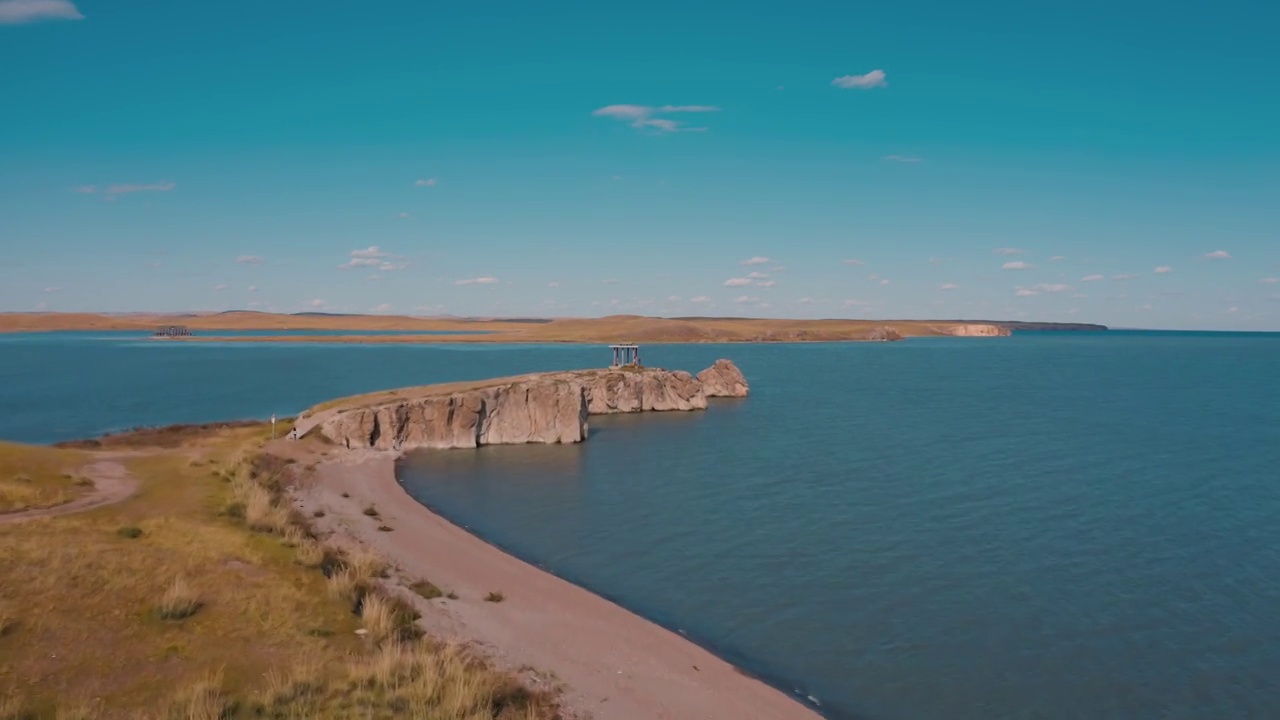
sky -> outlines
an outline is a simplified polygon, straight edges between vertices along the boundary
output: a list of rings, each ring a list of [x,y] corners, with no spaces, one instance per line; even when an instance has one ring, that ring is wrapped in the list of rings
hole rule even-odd
[[[500,316],[704,315],[809,318],[965,318],[1095,322],[1124,327],[1280,330],[1280,83],[1279,5],[1232,0],[1149,3],[1087,0],[1066,4],[921,0],[871,4],[822,2],[468,3],[161,2],[157,0],[0,0],[0,311],[215,311],[232,309]]]

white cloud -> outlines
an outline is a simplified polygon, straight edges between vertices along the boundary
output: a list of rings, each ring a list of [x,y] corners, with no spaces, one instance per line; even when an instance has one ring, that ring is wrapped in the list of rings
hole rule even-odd
[[[411,214],[407,212],[402,212],[398,214],[399,219],[400,218],[410,218]]]
[[[416,180],[414,184],[416,188],[417,187],[435,187],[438,183],[438,179],[434,177],[429,178]]]
[[[486,276],[481,277],[456,280],[454,284],[457,285],[485,285],[496,284],[500,282],[497,278]]]
[[[1027,288],[1018,288],[1015,293],[1016,296],[1021,297],[1034,296],[1039,294],[1039,292],[1035,290]]]
[[[680,297],[675,295],[671,295],[666,298],[667,302],[675,303],[681,301]]]
[[[945,259],[938,257],[928,257],[928,262],[933,265],[939,265],[943,263]]]
[[[739,287],[749,285],[751,284],[751,280],[747,278],[730,278],[723,283],[724,286],[729,287]]]
[[[230,287],[226,284],[217,284],[212,288],[216,291],[223,291],[228,289]]]
[[[385,313],[391,311],[393,307],[390,303],[382,303],[373,309],[374,312]]]
[[[909,164],[915,164],[923,162],[922,158],[915,156],[892,154],[882,158],[886,161]]]
[[[1232,257],[1229,253],[1223,250],[1217,250],[1200,256],[1204,259],[1210,260],[1231,259]]]
[[[48,307],[48,303],[44,302],[40,302],[35,305],[35,310],[40,311],[45,311]]]
[[[859,259],[843,259],[842,263],[849,266],[864,266],[865,262]]]
[[[600,117],[608,117],[626,122],[633,127],[642,129],[649,128],[663,132],[696,131],[705,131],[706,127],[686,127],[683,122],[654,116],[659,115],[679,113],[705,113],[719,111],[718,107],[706,105],[674,105],[652,106],[625,104],[600,107],[591,114]]]
[[[1148,311],[1149,311],[1153,309],[1153,307],[1150,303],[1142,305],[1139,309],[1141,310]]]
[[[1156,266],[1153,271],[1154,274],[1165,274],[1173,272],[1173,268],[1169,266]]]
[[[615,279],[609,278],[611,279],[605,279],[601,281],[601,284],[608,285],[617,285],[622,283],[619,279]]]
[[[1066,258],[1065,256],[1058,255],[1050,257],[1050,262],[1059,262],[1065,260]]]
[[[1230,307],[1226,312],[1229,314],[1238,314],[1240,311],[1238,307]]]
[[[1002,265],[1002,269],[1007,270],[1024,270],[1033,268],[1035,266],[1023,261],[1010,261],[1012,262],[1007,262]]]
[[[311,300],[306,303],[309,307],[318,308],[325,306],[325,300],[318,298],[314,298],[316,299]]]
[[[43,292],[48,293],[55,293],[61,290],[60,286],[50,286],[44,288]]]
[[[259,265],[265,261],[261,256],[249,255],[239,255],[234,260],[235,264],[246,265]]]
[[[400,270],[406,267],[406,263],[394,263],[385,261],[378,265],[378,270],[384,272]]]
[[[754,284],[758,287],[769,288],[776,286],[778,282],[771,280],[757,282]]]
[[[552,288],[559,288],[561,284],[557,281],[552,281],[548,283],[547,287]]]
[[[1137,274],[1129,273],[1121,273],[1123,274],[1118,274],[1111,277],[1112,281],[1125,281],[1138,278],[1139,277]]]
[[[870,89],[887,86],[885,71],[876,69],[861,75],[847,75],[838,77],[832,80],[830,84],[843,89]]]
[[[390,256],[390,254],[381,250],[378,246],[371,246],[367,248],[354,250],[350,253],[352,258],[378,258]]]
[[[890,284],[891,282],[888,278],[884,278],[879,281],[880,286],[886,286]]]
[[[768,257],[756,256],[740,261],[740,265],[747,266],[764,265],[772,262]]]
[[[67,0],[5,0],[0,2],[0,24],[23,24],[49,20],[79,20],[85,18],[73,3]]]
[[[945,283],[938,288],[943,291],[951,291],[957,289],[960,287],[958,284],[950,283]]]
[[[867,306],[872,304],[866,301],[855,299],[848,299],[843,302],[843,307]]]
[[[759,302],[759,298],[747,296],[743,295],[745,296],[740,296],[734,299],[735,303],[743,304],[754,303]]]
[[[256,285],[252,285],[247,287],[247,291],[251,293],[255,293],[258,291],[258,287]]]
[[[1005,247],[1000,248],[994,248],[992,253],[999,255],[1007,256],[1024,254],[1024,250],[1019,248]]]
[[[803,304],[813,304],[815,301],[815,299],[811,297],[802,297],[797,300],[798,303]]]
[[[1038,292],[1055,293],[1064,292],[1071,289],[1070,285],[1065,284],[1041,283],[1030,287]]]
[[[343,269],[347,269],[361,267],[376,267],[382,264],[384,261],[378,258],[373,258],[353,257],[347,262],[337,267]]]
[[[1105,279],[1103,275],[1099,274],[1091,274],[1081,278],[1081,282],[1091,282],[1100,281]]]
[[[161,182],[148,184],[115,184],[107,186],[103,192],[109,200],[121,195],[140,192],[168,192],[176,189],[176,184],[172,182]],[[76,192],[87,193],[98,193],[98,187],[91,185],[86,185],[76,188]]]
[[[764,279],[769,277],[768,274],[756,271],[752,271],[754,272],[749,273],[747,277],[753,279]]]
[[[366,268],[374,268],[379,271],[389,272],[403,269],[408,266],[404,263],[392,261],[402,257],[385,251],[378,246],[369,246],[368,248],[358,249],[351,251],[349,261],[338,266],[341,269]]]
[[[1259,281],[1262,284],[1280,284],[1280,278],[1272,277],[1267,277],[1269,278],[1264,278]]]
[[[74,192],[85,194],[93,194],[98,192],[97,186],[93,185],[82,185],[74,188]]]
[[[700,295],[690,298],[689,302],[694,303],[703,304],[712,302],[710,297]]]

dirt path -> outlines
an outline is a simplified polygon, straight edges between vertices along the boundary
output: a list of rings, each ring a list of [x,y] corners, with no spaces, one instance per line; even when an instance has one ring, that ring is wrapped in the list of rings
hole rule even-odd
[[[54,517],[76,513],[120,502],[126,499],[136,491],[138,483],[121,463],[110,460],[101,460],[86,465],[79,470],[78,474],[93,481],[94,489],[87,494],[73,501],[52,507],[27,510],[11,513],[0,514],[0,525],[20,522],[33,519]]]

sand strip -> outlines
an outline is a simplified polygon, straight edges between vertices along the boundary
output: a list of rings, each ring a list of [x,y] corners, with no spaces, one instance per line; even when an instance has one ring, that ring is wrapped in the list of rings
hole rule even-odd
[[[395,456],[371,451],[332,451],[294,493],[295,503],[310,517],[318,509],[325,515],[314,520],[318,531],[332,534],[328,539],[338,545],[360,543],[380,553],[397,566],[403,582],[426,579],[459,598],[419,601],[426,629],[434,635],[479,646],[500,665],[512,669],[527,668],[562,681],[568,717],[604,720],[707,719],[814,720],[818,714],[784,693],[746,675],[698,645],[588,591],[515,558],[459,528],[412,499],[395,478]],[[484,602],[486,593],[503,592],[504,602]],[[378,520],[362,514],[372,504],[381,514]],[[389,533],[377,530],[382,524],[394,528]]]

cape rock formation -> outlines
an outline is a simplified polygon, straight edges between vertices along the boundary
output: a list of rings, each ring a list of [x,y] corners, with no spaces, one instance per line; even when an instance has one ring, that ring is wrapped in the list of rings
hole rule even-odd
[[[625,368],[544,373],[472,383],[459,383],[403,389],[329,403],[302,414],[295,425],[300,436],[313,431],[344,447],[401,450],[420,448],[472,448],[484,445],[538,443],[576,443],[589,437],[588,415],[657,411],[685,411],[706,409],[708,397],[746,397],[749,388],[740,370],[729,360],[719,360],[696,377],[687,372],[647,368]]]

